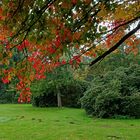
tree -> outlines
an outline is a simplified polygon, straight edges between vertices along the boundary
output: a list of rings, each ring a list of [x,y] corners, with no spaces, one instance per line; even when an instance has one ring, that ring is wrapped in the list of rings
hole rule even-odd
[[[72,65],[73,67],[77,67],[81,62],[82,56],[87,55],[85,56],[96,57],[90,64],[90,67],[101,60],[109,54],[116,50],[124,41],[129,47],[132,41],[133,47],[131,50],[137,53],[137,49],[135,44],[139,43],[139,40],[135,34],[140,28],[140,23],[138,23],[140,16],[140,5],[138,0],[125,0],[122,2],[114,0],[44,0],[36,0],[32,1],[18,0],[7,0],[1,2],[0,13],[0,19],[1,33],[0,38],[1,42],[0,49],[1,53],[0,58],[1,75],[3,83],[9,83],[13,79],[17,77],[18,81],[16,89],[21,91],[21,95],[18,101],[30,101],[30,86],[33,80],[46,78],[45,74],[53,70],[58,67],[68,64]],[[131,30],[129,29],[133,22],[136,26]]]
[[[32,104],[35,106],[39,107],[54,106],[62,107],[63,104],[63,106],[72,107],[80,107],[80,103],[79,100],[83,95],[83,94],[86,89],[87,85],[85,81],[79,79],[76,79],[75,74],[75,72],[73,75],[73,70],[70,66],[66,65],[67,66],[57,68],[51,73],[47,74],[47,78],[39,81],[34,82],[31,87],[32,95]]]

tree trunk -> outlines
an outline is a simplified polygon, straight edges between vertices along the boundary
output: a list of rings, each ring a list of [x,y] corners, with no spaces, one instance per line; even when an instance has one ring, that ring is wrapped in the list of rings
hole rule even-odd
[[[60,107],[62,107],[62,103],[61,96],[59,89],[57,87],[57,101],[58,107],[62,108]]]

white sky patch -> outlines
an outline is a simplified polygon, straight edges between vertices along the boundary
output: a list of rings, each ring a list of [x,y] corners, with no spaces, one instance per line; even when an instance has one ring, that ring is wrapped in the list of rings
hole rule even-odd
[[[135,27],[136,29],[136,27],[140,21],[140,20],[138,21],[134,22],[136,23],[131,24],[130,29],[131,30],[133,30]],[[140,37],[140,28],[135,34],[139,39]]]

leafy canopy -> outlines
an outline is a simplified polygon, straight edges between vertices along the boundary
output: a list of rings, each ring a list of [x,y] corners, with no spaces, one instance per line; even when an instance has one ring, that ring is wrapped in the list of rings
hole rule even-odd
[[[0,33],[0,68],[1,66],[0,74],[1,78],[4,83],[8,83],[15,79],[18,81],[16,89],[22,92],[19,101],[30,101],[30,87],[32,81],[46,78],[46,73],[50,72],[56,68],[68,64],[77,67],[81,64],[85,55],[95,59],[89,64],[92,65],[99,61],[115,50],[124,42],[128,46],[129,50],[137,54],[138,50],[136,47],[140,40],[134,34],[140,29],[140,23],[138,23],[140,16],[140,5],[138,0],[126,0],[122,1],[118,0],[47,0],[5,0],[0,3]],[[136,27],[130,31],[130,24],[135,23]]]

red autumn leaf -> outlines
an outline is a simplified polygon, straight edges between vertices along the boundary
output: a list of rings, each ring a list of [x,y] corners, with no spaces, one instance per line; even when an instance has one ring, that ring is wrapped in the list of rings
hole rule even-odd
[[[51,54],[55,53],[56,50],[51,46],[53,45],[49,45],[47,49],[47,51]]]
[[[96,54],[94,52],[93,57],[96,57]]]
[[[21,101],[20,96],[18,99],[18,103],[22,102]]]
[[[24,43],[25,46],[29,46],[30,44],[28,40],[25,40]]]
[[[6,84],[10,82],[8,79],[8,77],[3,77],[2,80],[3,83]]]
[[[56,39],[57,40],[54,42],[57,49],[61,44],[60,37],[59,35]]]
[[[81,60],[79,56],[74,56],[73,58],[78,64],[82,61]]]
[[[21,45],[18,45],[17,47],[18,51],[22,51],[22,49],[23,49]]]
[[[69,63],[71,66],[73,64],[73,60],[70,60]]]
[[[28,91],[30,91],[30,88],[28,87],[25,89]]]
[[[64,65],[66,64],[66,61],[64,60],[62,60],[61,64]]]
[[[72,3],[75,5],[77,2],[77,0],[72,0]]]

